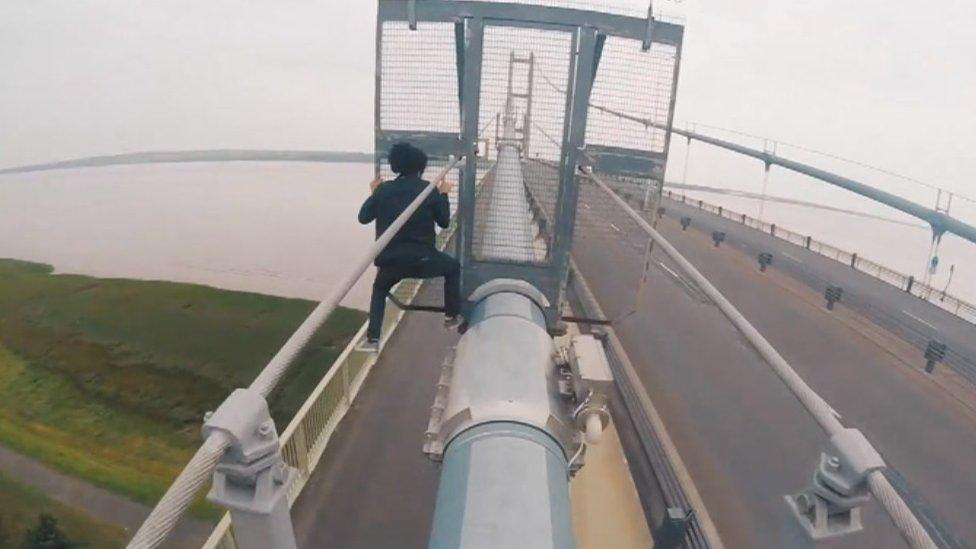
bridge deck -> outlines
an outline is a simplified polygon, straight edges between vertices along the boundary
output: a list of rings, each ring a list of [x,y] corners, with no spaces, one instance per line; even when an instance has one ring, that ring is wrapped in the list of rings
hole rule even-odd
[[[822,289],[805,284],[801,262],[829,270],[829,279],[858,292],[878,306],[909,308],[924,321],[963,333],[976,333],[972,326],[932,306],[858,272],[739,225],[669,203],[676,216],[693,215],[692,229],[682,232],[675,218],[666,218],[658,227],[753,323],[816,390],[843,415],[846,424],[861,429],[958,536],[970,543],[976,539],[976,527],[969,518],[976,508],[968,496],[976,486],[976,478],[967,472],[976,453],[976,422],[972,400],[960,400],[966,393],[951,394],[920,371],[920,353],[858,314],[840,307],[833,314],[823,308]],[[578,263],[607,314],[613,317],[637,310],[615,328],[666,423],[728,547],[800,547],[802,538],[788,515],[781,495],[795,491],[812,473],[815,460],[826,441],[822,433],[798,403],[714,307],[702,302],[672,274],[678,270],[667,261],[653,269],[639,301],[634,298],[642,258],[624,245],[582,239],[576,245]],[[830,544],[839,547],[885,547],[902,545],[886,516],[872,503],[865,514],[866,532]],[[797,258],[799,263],[779,270],[784,262],[780,256],[767,274],[759,274],[754,251],[777,246]],[[727,231],[727,241],[750,250],[747,254],[726,244],[716,250],[710,238],[712,227]]]
[[[955,383],[951,375],[931,379],[921,372],[917,351],[856,312],[841,307],[832,314],[824,310],[816,282],[825,275],[882,306],[908,310],[919,319],[956,336],[961,354],[976,358],[963,342],[976,342],[974,327],[851,269],[733,223],[698,212],[691,230],[683,233],[672,218],[660,224],[666,236],[756,325],[817,391],[843,414],[845,423],[863,430],[951,530],[968,543],[976,542],[976,525],[970,519],[976,511],[970,495],[976,491],[976,478],[969,469],[976,455],[976,408],[963,391],[952,395],[936,382]],[[621,243],[578,240],[576,258],[603,308],[613,317],[637,310],[616,328],[694,478],[728,547],[795,547],[809,545],[789,515],[782,495],[795,491],[809,478],[826,438],[801,407],[714,307],[701,302],[664,267],[654,267],[639,300],[634,299],[642,257]],[[336,433],[319,468],[293,510],[300,547],[425,547],[437,483],[437,470],[420,451],[439,366],[457,336],[442,329],[436,314],[408,314],[365,384],[355,406]],[[901,547],[898,533],[875,503],[865,510],[866,532],[824,545],[830,547]],[[753,251],[777,247],[798,259],[795,265],[779,258],[768,273],[759,274]],[[710,243],[711,223],[727,232],[728,243],[717,249]]]
[[[440,316],[427,313],[407,313],[368,377],[357,399],[331,440],[321,464],[293,507],[293,518],[299,547],[377,548],[382,547],[425,547],[429,535],[438,477],[436,467],[421,451],[440,367],[450,347],[456,344],[457,333],[443,329]]]

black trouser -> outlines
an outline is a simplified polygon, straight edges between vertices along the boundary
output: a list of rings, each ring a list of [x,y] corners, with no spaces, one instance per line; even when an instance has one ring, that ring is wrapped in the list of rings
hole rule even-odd
[[[379,267],[373,285],[367,333],[368,339],[376,339],[380,338],[387,294],[397,283],[406,278],[420,278],[425,279],[443,276],[445,278],[444,293],[445,314],[450,317],[459,314],[460,300],[460,267],[458,261],[445,253],[432,249],[428,254],[418,257],[401,258],[395,259]]]

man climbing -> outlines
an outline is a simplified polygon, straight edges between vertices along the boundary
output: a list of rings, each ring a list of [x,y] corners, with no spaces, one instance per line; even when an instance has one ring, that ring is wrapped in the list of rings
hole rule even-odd
[[[406,278],[426,278],[444,277],[445,327],[457,326],[460,302],[460,265],[454,258],[438,250],[435,245],[435,223],[442,228],[448,227],[450,220],[449,192],[453,184],[445,179],[424,201],[374,261],[378,269],[372,290],[366,341],[360,348],[372,351],[378,350],[387,295],[398,282]],[[360,223],[367,224],[375,220],[377,239],[386,230],[429,183],[421,178],[427,164],[427,155],[421,150],[407,143],[396,143],[389,151],[389,165],[397,176],[394,180],[381,183],[378,177],[370,183],[371,194],[362,205],[358,217]]]

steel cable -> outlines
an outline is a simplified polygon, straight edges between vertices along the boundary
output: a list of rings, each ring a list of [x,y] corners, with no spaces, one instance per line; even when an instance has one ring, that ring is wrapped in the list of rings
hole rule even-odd
[[[326,299],[319,303],[286,342],[252,383],[250,389],[260,392],[266,399],[290,366],[340,302],[381,252],[440,182],[460,160],[452,157],[441,171],[373,244],[350,272],[329,295]],[[219,460],[230,443],[226,435],[215,433],[207,438],[168,489],[126,547],[130,549],[142,549],[158,547],[175,527],[195,496],[209,479]]]
[[[764,359],[830,437],[845,429],[838,418],[838,414],[800,377],[777,351],[719,291],[672,245],[608,186],[605,182],[588,170],[587,175],[642,228],[664,251],[703,291]],[[868,475],[869,488],[885,509],[906,541],[914,548],[933,548],[937,547],[921,524],[880,471],[875,471]]]

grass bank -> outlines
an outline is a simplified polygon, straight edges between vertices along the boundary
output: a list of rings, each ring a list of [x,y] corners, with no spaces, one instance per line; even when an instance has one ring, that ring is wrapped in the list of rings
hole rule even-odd
[[[216,289],[199,285],[53,274],[50,266],[0,258],[0,442],[62,470],[147,503],[155,502],[200,442],[199,429],[203,412],[214,409],[232,389],[247,385],[315,305],[308,301]],[[335,312],[270,400],[281,430],[364,320],[364,312],[341,308]]]
[[[52,500],[39,491],[19,483],[0,473],[0,548],[12,547],[20,547],[25,531],[36,524],[40,514],[45,513],[55,517],[60,528],[71,541],[78,543],[85,543],[87,548],[123,548],[127,539],[126,533],[120,528],[100,523],[90,516],[81,511]]]

